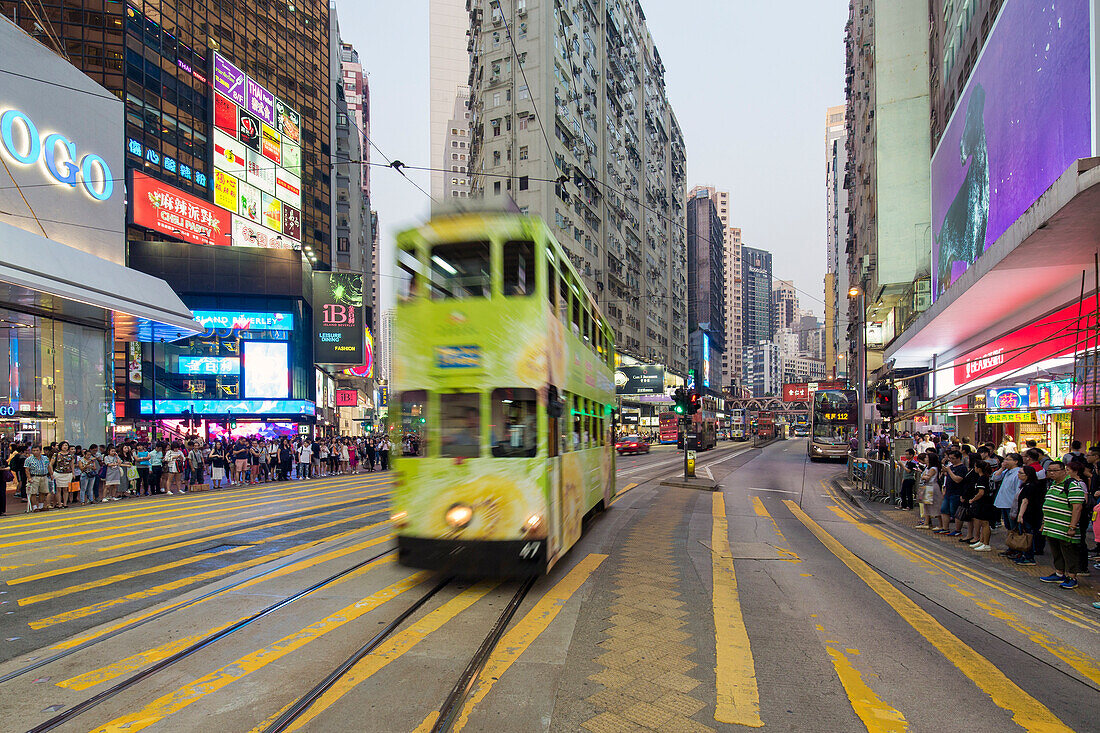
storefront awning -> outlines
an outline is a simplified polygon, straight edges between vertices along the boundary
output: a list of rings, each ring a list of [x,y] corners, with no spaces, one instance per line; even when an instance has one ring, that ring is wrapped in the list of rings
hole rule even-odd
[[[1100,157],[1077,160],[942,296],[887,348],[883,357],[899,368],[929,366],[934,354],[941,366],[1074,302],[1080,297],[1082,271],[1086,271],[1086,294],[1094,292],[1093,264],[1100,224]]]
[[[105,327],[113,324],[117,341],[171,341],[201,333],[205,329],[194,321],[190,311],[165,281],[5,223],[0,222],[0,300],[32,312]]]

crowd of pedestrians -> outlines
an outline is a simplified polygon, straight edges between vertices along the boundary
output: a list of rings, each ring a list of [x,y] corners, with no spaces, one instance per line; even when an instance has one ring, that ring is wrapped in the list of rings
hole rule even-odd
[[[1036,565],[1038,556],[1048,556],[1053,570],[1039,580],[1069,591],[1078,587],[1080,578],[1100,571],[1100,514],[1100,446],[1083,450],[1080,441],[1073,441],[1066,455],[1052,457],[1029,439],[1022,448],[1007,436],[999,446],[991,443],[974,446],[963,440],[930,434],[914,436],[915,446],[897,461],[905,474],[901,494],[901,509],[918,509],[920,518],[917,528],[952,537],[976,552],[996,551],[1023,566]],[[1004,548],[994,546],[993,531],[1003,528]]]
[[[14,483],[16,497],[26,501],[26,512],[40,512],[72,506],[118,501],[128,497],[183,493],[189,487],[209,485],[213,488],[278,481],[299,480],[389,470],[392,444],[386,435],[311,439],[307,437],[284,438],[244,437],[207,441],[199,437],[168,441],[127,441],[117,444],[74,446],[64,440],[47,446],[0,443],[0,515],[6,514],[7,486]]]

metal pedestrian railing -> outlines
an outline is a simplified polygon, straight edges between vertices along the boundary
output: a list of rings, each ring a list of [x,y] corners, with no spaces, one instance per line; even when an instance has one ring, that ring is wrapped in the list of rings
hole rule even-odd
[[[894,462],[875,459],[861,459],[849,454],[847,469],[848,477],[859,491],[865,494],[870,500],[897,504],[900,500],[901,489],[906,473]]]

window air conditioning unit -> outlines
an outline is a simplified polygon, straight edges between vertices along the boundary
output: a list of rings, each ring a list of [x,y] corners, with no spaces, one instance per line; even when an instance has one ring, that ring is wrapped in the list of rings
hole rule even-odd
[[[517,15],[521,16],[525,16],[527,11],[526,8],[526,0],[516,0],[516,11]]]
[[[502,11],[498,8],[494,8],[492,14],[492,21],[493,25],[500,25],[503,20]]]

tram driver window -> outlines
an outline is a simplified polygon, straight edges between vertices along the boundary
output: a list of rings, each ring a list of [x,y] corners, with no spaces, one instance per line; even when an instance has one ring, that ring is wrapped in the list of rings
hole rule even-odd
[[[535,457],[538,446],[537,419],[537,395],[534,389],[497,389],[492,392],[491,439],[493,457]]]
[[[532,241],[509,241],[503,245],[503,296],[527,296],[536,292],[534,246]]]
[[[444,457],[473,458],[480,456],[480,393],[445,393],[440,395],[440,455]]]
[[[423,390],[405,391],[400,396],[401,412],[400,439],[401,443],[401,455],[407,457],[418,457],[427,455],[427,392]]]
[[[434,246],[431,251],[431,296],[433,300],[461,299],[477,297],[488,297],[490,292],[490,246],[488,241],[480,242],[448,243]]]
[[[419,295],[416,276],[422,269],[415,252],[404,250],[398,250],[398,256],[399,278],[397,290],[397,297],[403,301],[413,299]]]

